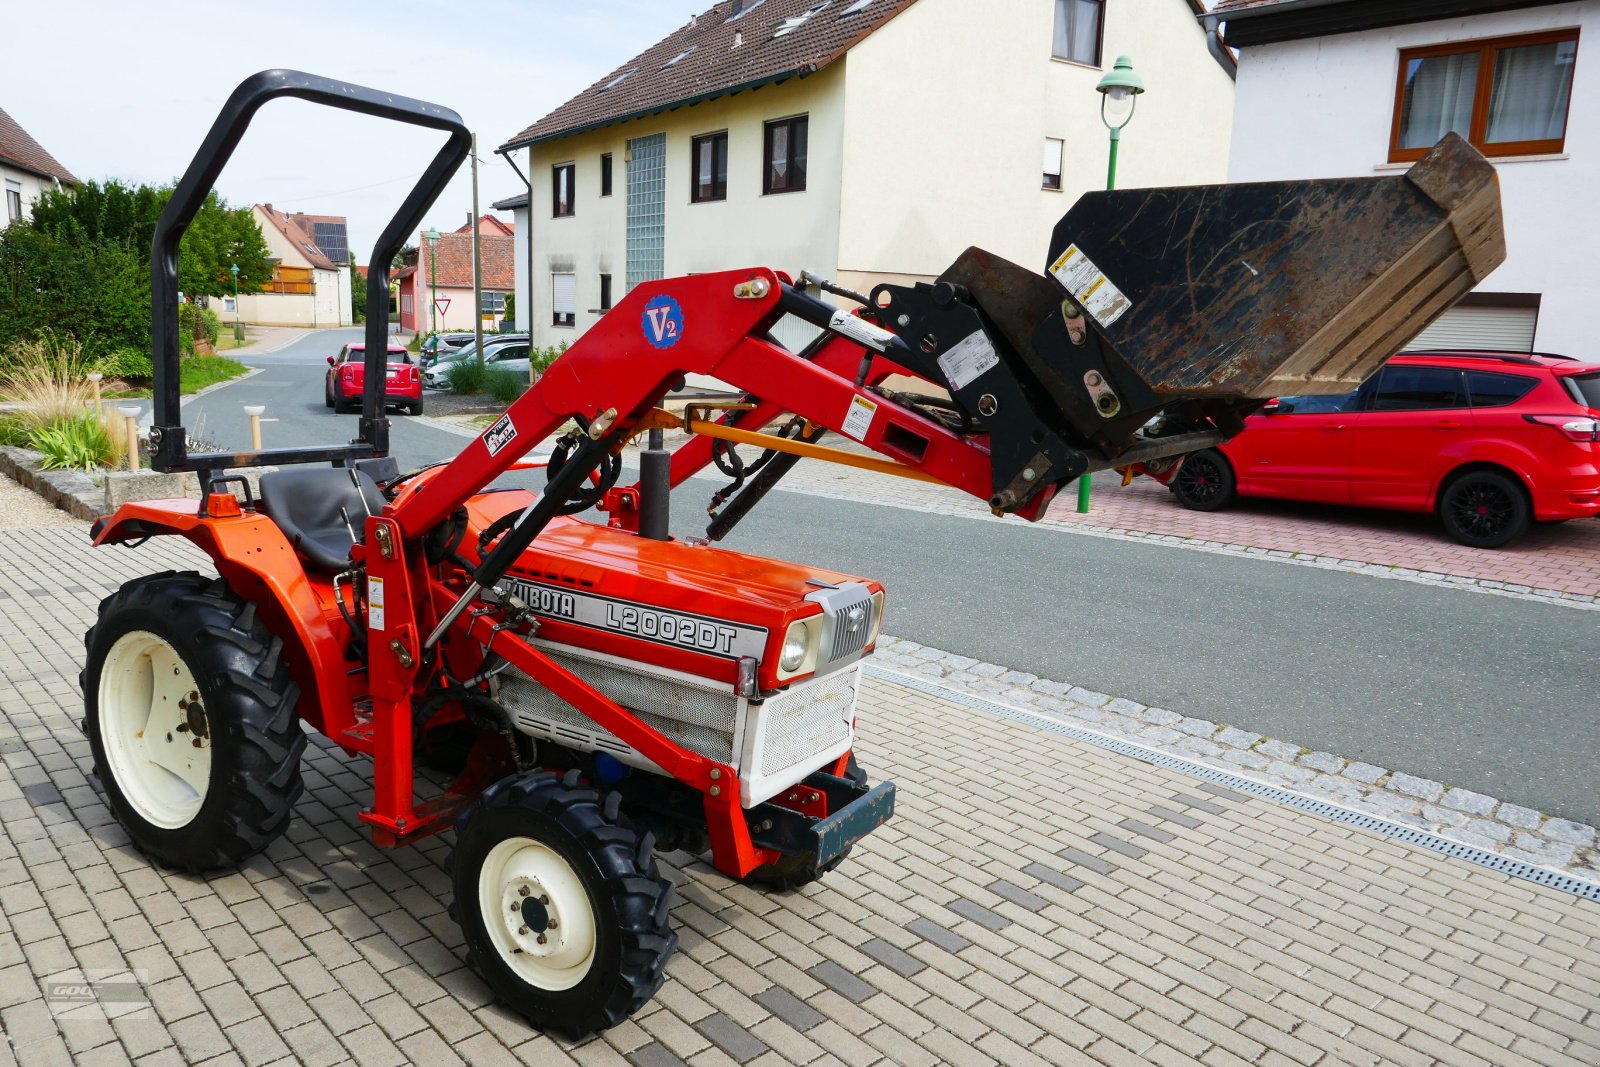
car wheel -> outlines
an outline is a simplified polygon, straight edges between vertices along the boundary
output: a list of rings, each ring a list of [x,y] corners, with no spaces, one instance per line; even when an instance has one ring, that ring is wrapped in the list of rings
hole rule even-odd
[[[423,414],[424,410],[424,400],[420,395],[416,400],[412,401],[407,405],[408,413],[413,416],[419,416]]]
[[[336,408],[335,398],[331,382],[325,380],[325,404],[327,408],[332,409]]]
[[[1185,456],[1171,484],[1172,493],[1184,507],[1199,511],[1215,511],[1231,505],[1236,497],[1236,477],[1231,465],[1224,455],[1213,449],[1207,449]]]
[[[1461,475],[1452,480],[1440,496],[1439,513],[1446,530],[1455,540],[1470,547],[1495,548],[1505,545],[1526,531],[1531,520],[1529,501],[1523,488],[1515,479],[1500,471],[1478,470]]]

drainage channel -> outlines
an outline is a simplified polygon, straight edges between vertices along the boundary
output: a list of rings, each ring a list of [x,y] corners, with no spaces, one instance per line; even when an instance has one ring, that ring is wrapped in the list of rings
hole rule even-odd
[[[1600,902],[1600,885],[1485,850],[1449,840],[1438,835],[1248,779],[1121,739],[1100,734],[1058,720],[939,684],[927,679],[869,664],[864,669],[869,676],[1025,725],[1171,770],[1245,794],[1359,828],[1590,901]]]

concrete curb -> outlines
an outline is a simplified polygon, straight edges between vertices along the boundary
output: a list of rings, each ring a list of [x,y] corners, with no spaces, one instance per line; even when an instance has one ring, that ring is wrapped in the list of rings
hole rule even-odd
[[[1239,727],[1194,718],[1014,670],[884,635],[871,662],[879,666],[933,681],[949,689],[1053,717],[1090,732],[1127,741],[1319,801],[1326,802],[1425,831],[1450,840],[1600,885],[1600,830],[1478,793],[1267,737]]]
[[[81,520],[92,521],[102,514],[103,488],[80,471],[41,470],[39,466],[43,454],[30,450],[11,446],[0,447],[0,470],[56,507]]]

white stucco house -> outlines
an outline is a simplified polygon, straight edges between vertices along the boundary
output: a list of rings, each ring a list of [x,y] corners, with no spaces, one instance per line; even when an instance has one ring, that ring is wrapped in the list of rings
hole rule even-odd
[[[347,257],[342,263],[331,259],[299,221],[309,216],[293,216],[269,205],[256,204],[251,210],[265,238],[274,267],[273,279],[262,292],[241,294],[238,299],[238,313],[243,322],[258,325],[321,327],[353,325],[351,294],[352,270]],[[224,313],[231,313],[232,296],[223,299]]]
[[[1600,279],[1594,248],[1600,244],[1600,60],[1582,55],[1581,34],[1600,35],[1600,0],[1561,3],[1489,0],[1222,0],[1204,23],[1224,22],[1224,38],[1240,55],[1229,181],[1247,181],[1384,174],[1403,169],[1445,133],[1455,129],[1487,155],[1499,174],[1508,247],[1508,260],[1459,305],[1412,342],[1414,348],[1449,346],[1538,350],[1597,360],[1595,308]]]
[[[0,109],[0,189],[5,197],[0,206],[0,228],[29,216],[33,202],[46,190],[62,186],[77,186],[78,180],[2,109]]]
[[[1220,182],[1225,174],[1233,91],[1233,58],[1197,20],[1196,0],[782,0],[721,0],[501,145],[531,178],[531,198],[502,202],[518,214],[518,320],[541,346],[576,337],[636,283],[662,277],[764,264],[796,275],[805,268],[863,292],[880,282],[935,278],[970,244],[1043,270],[1051,229],[1080,193],[1105,185],[1109,143],[1095,86],[1119,55],[1130,54],[1147,88],[1122,139],[1119,186]],[[532,215],[531,257],[522,236]]]

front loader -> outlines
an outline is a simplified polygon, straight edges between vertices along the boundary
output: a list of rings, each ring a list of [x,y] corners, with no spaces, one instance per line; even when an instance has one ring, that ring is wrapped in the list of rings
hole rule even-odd
[[[893,813],[894,784],[871,784],[852,756],[862,667],[883,625],[885,591],[873,580],[727,551],[714,544],[806,455],[958,486],[1002,514],[1037,520],[1058,490],[1091,471],[1164,459],[1225,440],[1266,396],[1346,390],[1497,265],[1504,252],[1494,171],[1453,136],[1403,176],[1086,195],[1057,226],[1044,270],[1029,270],[972,248],[932,284],[879,286],[846,311],[785,273],[757,267],[637,285],[492,425],[452,460],[402,474],[390,458],[383,402],[388,263],[465,156],[470,138],[456,114],[436,106],[283,69],[251,77],[231,97],[160,218],[154,245],[155,468],[199,472],[202,499],[131,503],[93,525],[95,544],[137,544],[154,535],[184,536],[211,556],[219,577],[168,573],[135,579],[105,601],[86,639],[85,726],[108,801],[135,843],[158,863],[192,871],[234,865],[270,844],[292,817],[307,729],[373,764],[373,797],[359,817],[381,847],[454,828],[453,907],[474,964],[502,999],[538,1026],[578,1035],[617,1024],[654,995],[675,942],[655,850],[689,850],[735,879],[788,888],[819,878]],[[177,243],[258,107],[284,95],[436,129],[448,139],[371,255],[366,386],[357,439],[346,445],[230,454],[189,452],[177,396]],[[708,538],[674,539],[666,532],[670,490],[713,463],[735,478],[714,500]],[[691,374],[714,376],[744,392],[740,403],[668,414],[663,399]],[[424,801],[416,791],[416,762],[451,766],[451,785]],[[797,353],[771,338],[785,315],[810,323],[817,338]],[[620,485],[624,444],[646,435],[638,482]],[[493,487],[502,474],[543,469],[542,492]],[[665,428],[686,428],[690,439],[670,455],[659,445]],[[271,465],[255,492],[231,470]],[[885,457],[819,443],[830,432]],[[891,378],[921,379],[918,391],[889,389]]]

